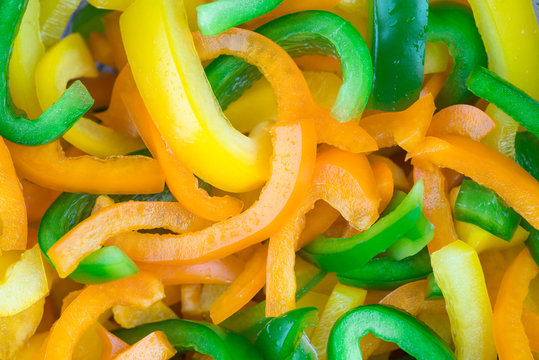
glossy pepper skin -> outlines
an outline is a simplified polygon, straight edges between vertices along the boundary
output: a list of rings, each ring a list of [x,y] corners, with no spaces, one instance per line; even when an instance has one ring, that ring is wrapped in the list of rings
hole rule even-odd
[[[403,259],[398,261],[390,257],[380,257],[372,259],[366,264],[351,271],[343,273],[338,273],[337,277],[340,283],[369,290],[392,290],[407,283],[426,278],[432,271],[428,250],[425,248],[415,255]]]
[[[452,105],[472,102],[476,99],[467,88],[465,83],[471,72],[478,66],[487,66],[487,55],[481,37],[475,24],[473,14],[467,6],[453,2],[437,2],[429,6],[429,13],[427,31],[427,42],[432,43],[441,42],[446,45],[455,62],[453,69],[436,100],[436,104],[439,109]]]
[[[238,359],[253,360],[261,360],[263,359],[256,347],[244,337],[235,333],[205,322],[198,322],[180,319],[171,319],[158,322],[141,325],[131,329],[119,329],[112,332],[117,336],[124,341],[131,345],[135,343],[154,331],[163,331],[172,345],[179,353],[183,353],[193,351],[211,356],[214,360],[234,360]]]
[[[363,359],[358,340],[370,333],[383,340],[396,343],[403,350],[418,360],[447,359],[456,359],[448,345],[428,327],[407,313],[392,307],[375,304],[361,306],[347,313],[337,321],[331,333],[328,344],[328,360]]]
[[[428,0],[412,0],[408,1],[390,0],[369,0],[369,19],[372,37],[371,42],[371,51],[374,67],[374,75],[373,86],[369,108],[387,111],[398,111],[406,109],[419,98],[423,76],[428,16]]]
[[[0,6],[2,17],[0,24],[0,82],[2,86],[0,90],[0,135],[12,142],[24,145],[40,145],[48,143],[58,138],[70,128],[93,104],[93,99],[80,81],[75,82],[54,105],[45,110],[43,114],[37,119],[30,121],[13,107],[9,93],[8,68],[10,57],[13,47],[15,37],[28,2],[28,0],[4,0]]]
[[[516,134],[515,143],[515,161],[530,174],[537,180],[539,181],[539,139],[530,132],[520,132]]]
[[[331,56],[340,60],[343,74],[343,82],[332,110],[332,116],[341,121],[347,121],[356,117],[363,111],[369,96],[372,84],[372,63],[367,46],[360,34],[351,24],[337,15],[325,11],[311,10],[288,15],[276,19],[260,27],[255,31],[274,41],[293,57],[299,57],[305,55],[324,55]],[[206,75],[220,104],[223,109],[239,98],[261,75],[255,67],[242,60],[229,56],[220,56],[205,68]]]
[[[528,238],[525,242],[526,246],[527,246],[530,253],[535,262],[539,265],[539,230],[534,229],[530,229],[530,234]]]
[[[320,237],[302,249],[301,254],[318,265],[325,271],[334,272],[344,272],[353,270],[368,263],[374,257],[385,250],[412,229],[422,214],[421,209],[423,194],[423,182],[417,182],[403,201],[389,214],[379,220],[367,230],[349,238],[330,238]]]
[[[298,347],[302,338],[304,328],[311,326],[316,326],[318,323],[318,310],[313,307],[305,307],[290,311],[278,317],[271,319],[258,334],[254,344],[259,348],[265,359],[291,359]]]
[[[520,215],[505,203],[503,199],[493,191],[473,181],[466,179],[462,183],[455,205],[454,213],[457,221],[462,221],[474,224],[507,241],[511,240],[521,220]]]

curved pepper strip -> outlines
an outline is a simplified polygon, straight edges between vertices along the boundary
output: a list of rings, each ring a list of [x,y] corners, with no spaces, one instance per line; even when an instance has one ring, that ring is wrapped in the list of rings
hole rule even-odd
[[[151,333],[128,348],[116,356],[113,360],[132,360],[145,359],[151,356],[151,359],[158,360],[167,360],[174,356],[177,351],[172,346],[163,332],[159,331],[156,331]]]
[[[402,349],[417,359],[421,360],[436,359],[456,359],[448,345],[428,327],[404,311],[381,305],[376,304],[372,305],[364,305],[350,311],[338,320],[331,333],[328,344],[328,360],[363,359],[358,339],[363,337],[369,332],[384,340],[394,342]]]
[[[516,134],[515,143],[515,161],[536,179],[539,181],[539,139],[531,133],[527,132],[520,132]]]
[[[163,287],[156,278],[144,273],[140,273],[131,277],[99,285],[91,285],[82,290],[78,295],[66,308],[51,330],[49,338],[43,350],[44,360],[70,359],[77,343],[80,338],[97,320],[99,316],[114,305],[134,306],[141,308],[146,308],[164,297]]]
[[[530,281],[535,278],[539,270],[538,266],[530,255],[529,251],[525,247],[511,264],[504,274],[500,287],[494,308],[494,337],[500,360],[513,359],[533,359],[529,343],[522,321],[522,309],[523,303],[527,295]]]
[[[105,34],[96,32],[92,32],[87,40],[89,49],[93,59],[97,62],[107,66],[114,67],[114,60],[112,54],[112,49],[110,44]]]
[[[213,323],[218,324],[225,320],[245,306],[264,286],[266,279],[267,246],[261,244],[246,263],[244,269],[225,292],[211,305],[210,314]]]
[[[36,90],[41,107],[45,109],[53,104],[63,93],[69,80],[81,77],[96,77],[98,73],[88,48],[81,35],[76,33],[70,35],[51,47],[38,63],[35,73]],[[100,125],[85,117],[81,117],[62,137],[81,150],[89,154],[101,157],[116,155],[123,155],[144,148],[143,141],[119,133],[110,128]]]
[[[478,141],[487,135],[496,125],[493,119],[486,113],[474,106],[462,104],[460,105],[455,105],[444,108],[435,114],[432,119],[427,134],[429,136],[459,135],[466,136],[474,140]]]
[[[531,350],[535,352],[539,352],[539,315],[535,313],[528,310],[524,310],[522,317],[522,321],[529,341]]]
[[[487,66],[487,57],[481,37],[477,29],[471,10],[466,6],[449,2],[430,4],[427,31],[427,41],[432,43],[443,42],[448,48],[455,62],[453,69],[439,94],[436,98],[436,104],[438,108],[444,108],[456,104],[468,103],[474,100],[473,94],[469,92],[466,86],[466,80],[472,71],[478,66]]]
[[[424,96],[430,92],[435,99],[442,89],[444,84],[447,79],[448,75],[444,72],[445,73],[438,73],[434,74],[428,78],[428,81],[424,79],[424,83],[420,93],[420,98]]]
[[[312,10],[283,16],[260,27],[256,31],[272,40],[286,51],[293,57],[299,57],[305,55],[328,55],[340,60],[343,74],[343,82],[332,110],[331,115],[340,121],[348,121],[360,115],[367,102],[372,84],[372,65],[367,46],[358,31],[349,23],[337,15],[324,11],[316,11]],[[206,74],[221,106],[225,109],[233,102],[260,77],[260,73],[254,67],[239,59],[224,56],[215,60],[206,67]],[[310,39],[309,46],[305,46],[305,38]]]
[[[242,202],[236,198],[229,196],[218,197],[209,195],[206,191],[198,186],[198,180],[186,166],[172,154],[167,144],[156,127],[132,79],[129,88],[122,94],[122,98],[141,136],[154,156],[158,160],[165,175],[168,186],[177,199],[187,210],[200,217],[214,221],[220,221],[239,214],[243,206]],[[125,71],[130,71],[128,67]]]
[[[393,111],[399,111],[408,107],[419,98],[424,70],[424,61],[429,3],[425,0],[417,0],[402,2],[394,0],[370,0],[369,5],[369,20],[371,27],[371,51],[374,67],[374,76],[372,93],[369,106],[376,110]]]
[[[43,44],[48,48],[57,42],[63,34],[71,16],[75,12],[81,1],[79,0],[41,0],[40,19],[41,29],[40,33],[43,40]]]
[[[492,329],[492,309],[479,257],[473,248],[460,240],[446,246],[432,254],[432,266],[435,279],[441,290],[445,299],[450,321],[457,355],[458,359],[483,359],[496,360],[496,350]]]
[[[88,0],[88,3],[95,7],[99,9],[105,9],[110,10],[125,11],[133,1],[134,0]]]
[[[478,142],[458,136],[445,136],[440,138],[428,137],[408,155],[409,157],[426,159],[439,167],[451,168],[471,178],[478,183],[492,189],[499,195],[534,227],[539,229],[539,182],[513,161],[496,151]]]
[[[26,249],[27,239],[27,213],[25,201],[17,175],[13,167],[13,163],[9,152],[2,138],[0,138],[0,205],[0,252],[12,250],[22,250]]]
[[[13,142],[26,145],[39,145],[48,143],[56,139],[69,129],[93,104],[93,100],[84,86],[78,80],[69,88],[56,103],[47,109],[36,120],[30,121],[24,116],[20,116],[12,106],[9,94],[8,67],[16,33],[29,0],[9,0],[2,2],[0,9],[3,15],[0,31],[1,35],[0,40],[0,81],[3,85],[0,91],[0,112],[2,120],[0,124],[0,135]]]
[[[290,311],[278,317],[271,319],[258,334],[253,344],[259,348],[265,359],[290,359],[296,350],[302,337],[304,329],[309,326],[314,326],[318,325],[318,310],[313,307],[305,307]]]
[[[246,1],[232,0],[219,0],[214,2],[198,6],[197,9],[198,16],[197,17],[199,29],[204,36],[212,36],[217,35],[229,29],[265,14],[276,8],[284,0],[250,0]]]
[[[379,212],[381,213],[386,207],[390,202],[394,192],[394,184],[392,171],[387,163],[382,161],[376,161],[371,164],[372,171],[376,182],[380,198]]]
[[[129,345],[108,331],[102,326],[98,325],[96,329],[98,335],[100,340],[101,346],[101,356],[100,360],[112,360],[119,354],[128,348],[129,348]]]
[[[146,335],[155,331],[160,331],[164,332],[170,342],[176,349],[180,353],[192,351],[211,356],[214,360],[250,359],[257,360],[261,360],[262,358],[257,349],[244,337],[228,330],[223,329],[209,323],[192,321],[180,319],[172,319],[159,322],[141,325],[132,329],[119,329],[112,332],[121,339],[129,344],[133,344],[146,336]]]

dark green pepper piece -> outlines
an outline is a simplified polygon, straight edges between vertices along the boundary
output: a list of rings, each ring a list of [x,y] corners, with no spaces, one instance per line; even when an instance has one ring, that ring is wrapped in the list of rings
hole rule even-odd
[[[14,143],[25,145],[41,145],[53,141],[64,134],[83,115],[90,109],[94,102],[88,91],[80,81],[74,82],[63,94],[59,100],[43,112],[39,118],[29,121],[21,111],[15,109],[11,101],[8,78],[8,69],[15,38],[29,0],[1,0],[0,5],[0,12],[1,16],[0,29],[0,136]]]
[[[520,222],[521,218],[519,214],[513,209],[507,205],[503,199],[493,191],[471,180],[465,179],[462,183],[455,205],[455,220],[471,223],[507,241],[511,240]]]
[[[539,139],[535,136],[529,132],[520,132],[516,134],[515,143],[515,161],[523,168],[529,173],[537,180],[539,181]]]
[[[328,345],[328,360],[340,360],[363,359],[360,348],[360,339],[369,333],[385,341],[396,343],[400,348],[419,360],[453,360],[457,358],[447,344],[427,326],[406,312],[392,307],[375,304],[361,306],[348,312],[337,321],[330,334]]]
[[[180,319],[171,319],[163,321],[145,324],[129,329],[119,329],[112,332],[125,342],[132,345],[151,333],[156,331],[160,331],[164,332],[172,346],[181,354],[187,352],[193,351],[210,356],[215,360],[262,360],[262,357],[254,345],[244,337],[240,335],[209,323],[192,321]]]
[[[99,9],[89,4],[87,4],[75,13],[72,19],[72,32],[76,33],[80,33],[87,41],[91,32],[105,33],[105,28],[103,18],[108,14],[112,12],[111,10]]]
[[[428,250],[425,248],[416,254],[399,261],[389,257],[380,257],[370,260],[366,265],[357,268],[352,271],[337,274],[338,280],[343,284],[370,290],[392,290],[407,283],[426,278],[432,271]]]
[[[259,349],[266,360],[282,360],[291,359],[296,351],[302,337],[305,327],[310,326],[316,326],[318,323],[318,310],[313,307],[306,307],[293,310],[286,313],[278,317],[271,319],[258,334],[254,343]]]
[[[374,67],[374,76],[372,93],[369,107],[376,110],[393,111],[401,111],[413,104],[419,97],[423,79],[427,24],[428,20],[428,0],[369,0],[369,27],[372,36],[371,51]]]
[[[507,81],[503,79],[493,72],[482,67],[478,67],[471,74],[466,83],[467,87],[475,94],[493,104],[504,112],[537,137],[539,137],[539,102],[528,95],[523,91]]]
[[[488,58],[480,35],[475,23],[472,11],[464,5],[453,2],[441,2],[430,5],[427,32],[427,42],[443,42],[448,48],[454,60],[454,67],[437,98],[436,103],[437,108],[441,109],[454,104],[471,103],[476,99],[466,86],[466,80],[474,69],[478,66],[487,66]]]
[[[441,290],[437,283],[433,274],[431,272],[427,278],[427,293],[425,299],[427,300],[442,299],[443,295]]]
[[[340,60],[343,77],[343,83],[340,89],[331,113],[338,121],[347,121],[357,117],[363,110],[368,100],[372,85],[373,70],[370,54],[367,46],[360,33],[347,21],[335,14],[325,11],[311,10],[283,16],[260,27],[255,31],[274,41],[293,57],[299,57],[305,55],[328,55]],[[206,75],[223,110],[240,97],[261,75],[257,68],[240,59],[230,56],[220,56],[206,67]]]

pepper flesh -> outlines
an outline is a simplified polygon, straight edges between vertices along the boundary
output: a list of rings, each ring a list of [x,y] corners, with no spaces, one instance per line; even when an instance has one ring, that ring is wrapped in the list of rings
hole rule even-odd
[[[528,132],[520,132],[516,134],[515,145],[515,161],[536,179],[539,181],[539,139],[532,134]]]
[[[113,360],[135,360],[151,356],[152,359],[159,360],[168,360],[176,354],[176,350],[172,347],[164,333],[160,331],[155,331],[137,342],[130,347],[119,354]]]

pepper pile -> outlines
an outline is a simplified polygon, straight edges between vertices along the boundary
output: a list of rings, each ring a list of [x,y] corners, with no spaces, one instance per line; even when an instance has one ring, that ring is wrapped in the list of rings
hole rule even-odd
[[[530,0],[214,0],[88,0],[1,0],[0,5],[0,269],[0,360],[129,359],[387,359],[539,359],[539,348],[539,250],[539,30]]]

